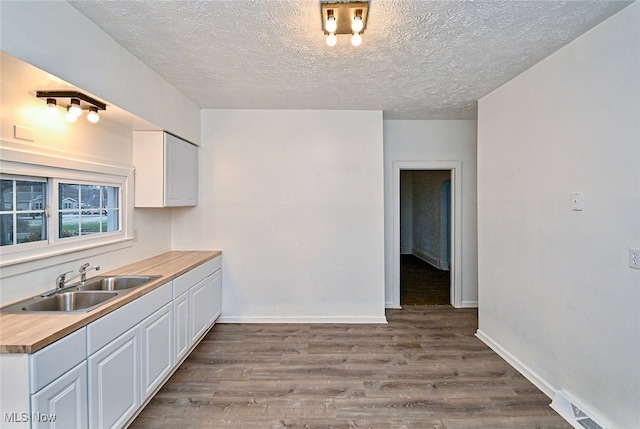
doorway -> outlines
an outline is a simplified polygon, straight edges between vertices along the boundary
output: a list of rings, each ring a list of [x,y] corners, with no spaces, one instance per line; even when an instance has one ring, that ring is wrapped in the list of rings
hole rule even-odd
[[[400,170],[400,305],[447,305],[451,303],[450,247],[451,219],[451,170]]]
[[[462,202],[462,161],[393,161],[392,166],[393,240],[392,253],[392,278],[390,300],[386,306],[390,308],[400,308],[401,302],[400,291],[401,255],[401,209],[401,172],[406,170],[417,171],[431,171],[435,170],[448,172],[450,183],[444,186],[449,188],[448,199],[449,218],[448,231],[440,236],[448,242],[446,246],[448,254],[445,259],[449,261],[449,303],[457,308],[462,306],[462,271],[461,250],[462,216],[461,212]]]

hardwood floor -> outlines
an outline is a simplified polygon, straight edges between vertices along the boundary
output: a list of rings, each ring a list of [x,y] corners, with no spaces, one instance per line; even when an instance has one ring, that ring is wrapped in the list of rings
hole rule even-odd
[[[522,376],[474,336],[477,325],[477,311],[473,309],[454,309],[449,306],[410,306],[399,310],[387,310],[388,325],[270,324],[217,324],[132,424],[130,428],[376,428],[464,429],[509,428],[572,428],[549,407],[550,400]]]
[[[401,305],[450,305],[450,271],[440,270],[411,254],[400,255],[400,299]]]

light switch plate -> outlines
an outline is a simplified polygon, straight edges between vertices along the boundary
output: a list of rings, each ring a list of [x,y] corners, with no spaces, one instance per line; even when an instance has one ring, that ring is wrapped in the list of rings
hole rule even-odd
[[[629,249],[629,267],[632,268],[636,269],[640,269],[640,249]]]
[[[572,195],[572,210],[575,211],[582,211],[584,208],[584,194],[581,192],[573,192]]]

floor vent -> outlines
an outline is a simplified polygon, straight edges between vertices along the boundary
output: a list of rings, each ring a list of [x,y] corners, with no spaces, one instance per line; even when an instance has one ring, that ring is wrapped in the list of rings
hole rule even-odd
[[[560,390],[556,392],[556,393],[550,406],[571,424],[575,429],[609,429],[609,426],[603,424],[602,419],[597,419],[593,413],[582,405],[571,399],[567,393]]]

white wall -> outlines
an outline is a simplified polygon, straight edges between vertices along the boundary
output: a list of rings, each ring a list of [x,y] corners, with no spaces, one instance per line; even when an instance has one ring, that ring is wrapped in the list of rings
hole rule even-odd
[[[640,248],[640,24],[640,2],[636,2],[484,98],[479,102],[478,154],[479,336],[531,377],[549,395],[561,388],[618,428],[635,428],[640,421],[640,310],[640,271],[628,268],[628,248]],[[584,192],[585,210],[571,211],[571,192]]]
[[[223,321],[336,322],[384,322],[383,137],[382,112],[336,111],[304,111],[202,110],[202,145],[200,153],[200,183],[199,206],[190,210],[179,210],[174,213],[174,249],[223,249]]]
[[[200,137],[199,108],[176,89],[120,45],[83,15],[65,1],[56,0],[52,1],[0,1],[0,49],[105,100],[110,105],[116,105],[162,128],[197,143]],[[58,88],[36,88],[53,90]]]
[[[477,304],[476,197],[476,120],[435,120],[431,121],[405,120],[384,120],[385,229],[385,295],[386,305],[392,307],[400,304],[394,302],[393,257],[393,165],[394,161],[460,161],[462,165],[462,249],[458,249],[462,254],[461,262],[462,302],[463,306],[473,306]]]
[[[446,217],[441,219],[442,214],[442,186],[450,177],[450,171],[418,171],[410,173],[414,176],[412,182],[413,187],[412,192],[413,199],[412,204],[412,224],[412,253],[440,269],[448,269],[446,242],[446,227],[447,221]]]

